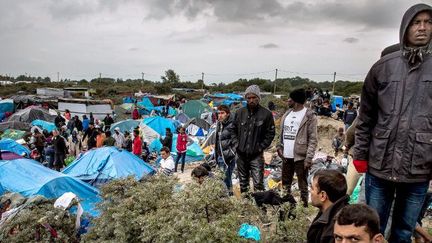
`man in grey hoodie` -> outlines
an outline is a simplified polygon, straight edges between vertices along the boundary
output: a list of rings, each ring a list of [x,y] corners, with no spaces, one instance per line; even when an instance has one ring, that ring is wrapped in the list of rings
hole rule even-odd
[[[432,50],[431,46],[432,28],[432,7],[425,4],[416,4],[407,10],[403,17],[400,30],[400,50],[383,56],[378,62],[373,65],[365,80],[362,92],[360,110],[355,134],[354,159],[353,163],[359,173],[366,173],[366,200],[367,204],[377,210],[380,217],[380,229],[383,234],[387,224],[391,207],[394,200],[393,218],[389,242],[411,242],[411,236],[428,188],[428,183],[431,178],[432,170],[432,105]]]

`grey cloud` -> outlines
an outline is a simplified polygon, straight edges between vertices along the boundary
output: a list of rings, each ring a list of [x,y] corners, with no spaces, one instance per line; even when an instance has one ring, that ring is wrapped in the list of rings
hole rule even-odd
[[[230,0],[222,0],[218,1],[210,0],[153,0],[146,3],[150,10],[150,15],[146,17],[160,19],[176,15],[183,15],[191,19],[209,10],[218,21],[242,23],[247,25],[254,21],[272,22],[276,26],[280,24],[296,25],[303,24],[319,25],[319,23],[327,22],[336,22],[343,25],[357,25],[372,29],[393,27],[399,24],[403,12],[393,11],[389,11],[389,8],[402,10],[407,8],[411,4],[401,0],[383,0],[377,1],[373,0],[361,1],[291,1],[285,4],[281,2],[283,0],[238,0],[234,1]]]
[[[133,47],[131,48],[129,48],[128,51],[135,52],[133,51],[138,51],[139,49],[140,48]]]
[[[267,44],[261,45],[260,48],[269,49],[279,48],[279,46],[273,43],[269,43]]]
[[[350,43],[351,44],[359,42],[359,39],[354,37],[349,37],[347,38],[346,38],[342,41],[345,42]]]

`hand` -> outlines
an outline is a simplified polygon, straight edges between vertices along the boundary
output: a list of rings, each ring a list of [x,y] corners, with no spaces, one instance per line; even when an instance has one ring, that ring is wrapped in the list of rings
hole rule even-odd
[[[368,169],[368,162],[365,160],[353,160],[353,164],[356,169],[358,173],[366,173]]]
[[[283,150],[280,148],[277,149],[278,156],[282,159],[284,158],[283,155]]]

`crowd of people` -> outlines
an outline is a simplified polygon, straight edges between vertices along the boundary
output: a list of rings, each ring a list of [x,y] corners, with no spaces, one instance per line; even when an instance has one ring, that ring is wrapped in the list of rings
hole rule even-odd
[[[381,59],[373,65],[365,80],[359,104],[348,103],[346,109],[338,107],[336,117],[344,121],[345,127],[341,128],[333,140],[334,153],[341,151],[352,154],[353,160],[349,163],[346,176],[337,170],[321,169],[313,174],[309,189],[307,179],[313,160],[317,145],[317,115],[331,116],[329,107],[330,93],[310,90],[295,90],[290,93],[288,104],[289,108],[282,118],[280,128],[280,136],[277,141],[277,152],[282,161],[282,183],[287,193],[291,193],[293,174],[297,174],[300,197],[304,207],[308,207],[309,202],[320,210],[312,222],[307,233],[308,242],[385,242],[412,242],[413,233],[417,242],[432,242],[432,237],[421,226],[422,218],[431,201],[430,184],[432,169],[432,137],[431,110],[422,108],[432,106],[432,96],[429,78],[432,62],[432,7],[425,4],[416,4],[407,10],[403,17],[400,30],[400,43],[385,49],[381,54]],[[230,162],[236,164],[242,195],[248,195],[251,176],[255,191],[264,191],[263,174],[264,170],[263,151],[269,147],[275,136],[275,127],[271,112],[260,105],[260,93],[258,85],[251,85],[245,91],[247,106],[236,111],[232,120],[223,119],[231,112],[223,107],[219,107],[219,123],[217,128],[216,155],[219,166],[226,174],[226,179],[231,175]],[[358,204],[349,205],[350,194],[362,174],[364,178],[363,191],[365,198]],[[208,175],[201,166],[191,174],[200,182]],[[307,100],[311,100],[312,106],[304,106]]]

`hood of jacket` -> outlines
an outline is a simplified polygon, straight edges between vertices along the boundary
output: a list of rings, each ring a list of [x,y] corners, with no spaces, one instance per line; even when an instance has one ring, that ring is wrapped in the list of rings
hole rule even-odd
[[[415,16],[419,13],[425,11],[429,11],[432,15],[432,7],[426,4],[416,4],[409,8],[405,13],[402,19],[401,23],[399,36],[400,42],[400,47],[402,50],[405,45],[406,47],[406,38],[405,38],[408,31],[408,28],[411,22]]]

